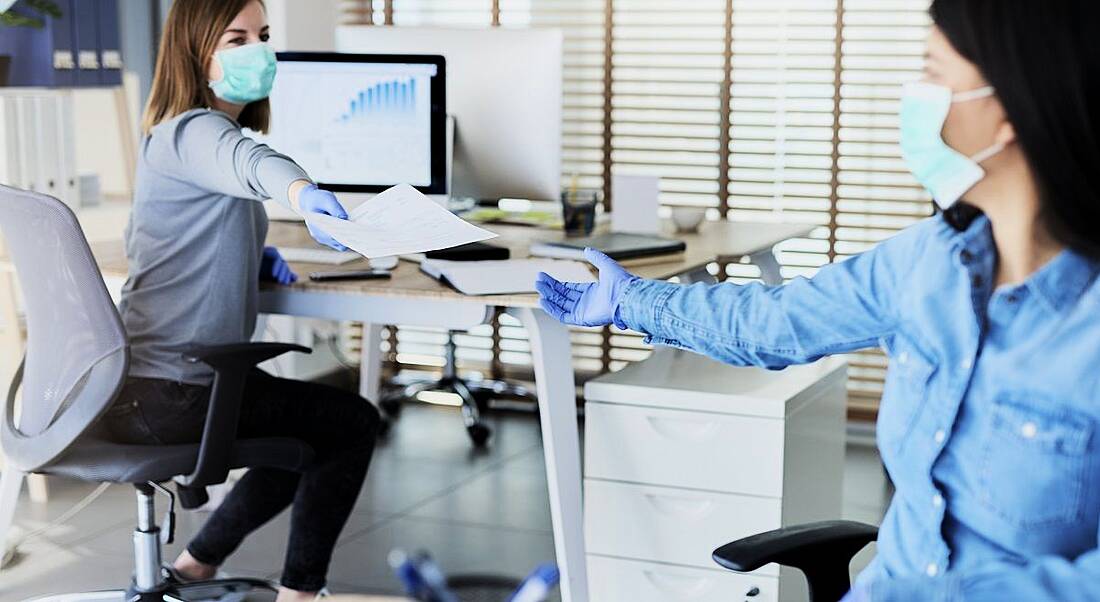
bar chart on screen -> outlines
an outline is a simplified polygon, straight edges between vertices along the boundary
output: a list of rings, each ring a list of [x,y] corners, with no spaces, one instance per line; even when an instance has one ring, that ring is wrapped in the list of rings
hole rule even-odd
[[[271,96],[272,110],[272,129],[265,141],[281,152],[293,152],[293,158],[317,181],[333,184],[364,182],[406,182],[415,186],[431,184],[431,89],[432,65],[389,63],[328,63],[282,62]]]
[[[416,80],[411,78],[404,81],[397,80],[381,82],[360,90],[349,99],[347,111],[337,118],[342,123],[375,119],[416,119],[417,97]]]

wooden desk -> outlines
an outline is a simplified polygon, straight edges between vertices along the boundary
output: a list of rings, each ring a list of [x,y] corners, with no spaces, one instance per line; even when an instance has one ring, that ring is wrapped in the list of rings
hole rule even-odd
[[[628,268],[631,272],[648,279],[666,279],[699,271],[714,261],[735,261],[747,256],[760,266],[766,280],[781,279],[778,273],[768,273],[774,264],[769,260],[774,246],[782,241],[807,235],[815,226],[799,224],[764,223],[706,222],[697,234],[674,234],[670,224],[666,223],[664,235],[685,240],[687,250],[671,261]],[[368,261],[362,259],[339,266],[302,263],[291,264],[294,270],[303,279],[289,287],[263,284],[265,290],[323,291],[337,293],[389,297],[443,299],[451,299],[466,302],[475,299],[494,306],[507,307],[538,307],[537,294],[525,294],[472,297],[464,295],[423,274],[415,264],[401,261],[389,280],[312,282],[305,278],[309,272],[339,269],[365,269]],[[534,242],[560,239],[560,232],[519,226],[487,226],[501,237],[488,242],[510,248],[513,259],[529,257],[528,247]],[[267,244],[281,247],[300,248],[319,247],[299,222],[271,222]],[[124,278],[127,274],[127,264],[122,243],[118,241],[92,243],[93,251],[105,276]]]
[[[417,265],[401,262],[390,280],[315,283],[304,278],[292,286],[263,285],[259,303],[261,312],[364,322],[361,391],[368,400],[377,401],[381,369],[381,329],[384,324],[411,325],[464,330],[486,322],[495,307],[503,307],[521,322],[529,334],[538,397],[557,561],[561,574],[562,602],[584,602],[588,601],[581,499],[582,489],[574,378],[569,330],[539,309],[536,294],[472,297],[461,294],[420,273]],[[785,240],[807,235],[815,226],[790,224],[706,222],[699,233],[680,237],[687,243],[686,252],[671,262],[631,268],[641,277],[663,279],[678,275],[689,281],[707,280],[706,265],[717,260],[735,261],[747,256],[761,268],[765,282],[782,282],[772,247]],[[515,258],[526,257],[529,243],[561,236],[555,232],[515,226],[489,226],[502,237],[493,242],[511,247]],[[289,247],[315,246],[301,223],[272,223],[267,244]],[[120,242],[92,246],[105,275],[125,276],[127,266]],[[302,277],[312,271],[331,270],[333,266],[293,264],[292,268]],[[343,265],[347,269],[362,267],[363,261]]]

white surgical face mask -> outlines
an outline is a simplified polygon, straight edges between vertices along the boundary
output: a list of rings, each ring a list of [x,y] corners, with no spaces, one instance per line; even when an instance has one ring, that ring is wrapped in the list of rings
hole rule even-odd
[[[974,155],[967,157],[947,145],[940,135],[952,104],[992,96],[995,90],[990,86],[955,94],[950,88],[925,82],[906,83],[902,96],[900,118],[900,139],[903,158],[916,179],[931,193],[935,202],[943,209],[950,207],[986,175],[980,164],[1004,149],[1004,144],[996,143]]]

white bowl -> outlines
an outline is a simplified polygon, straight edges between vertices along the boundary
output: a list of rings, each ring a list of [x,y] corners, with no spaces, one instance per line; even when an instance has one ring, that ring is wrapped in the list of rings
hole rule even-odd
[[[672,219],[675,225],[676,231],[682,233],[692,233],[697,232],[700,226],[706,217],[707,209],[700,207],[672,207]]]

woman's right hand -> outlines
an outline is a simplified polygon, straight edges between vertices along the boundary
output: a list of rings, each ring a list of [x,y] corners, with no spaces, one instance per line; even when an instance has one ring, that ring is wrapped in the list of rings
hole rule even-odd
[[[309,183],[298,192],[297,203],[298,207],[303,214],[314,213],[327,215],[344,220],[348,219],[348,214],[332,192],[318,188],[315,184]],[[307,220],[306,224],[311,235],[317,242],[339,251],[346,251],[347,247],[342,244],[330,235],[314,225]]]

